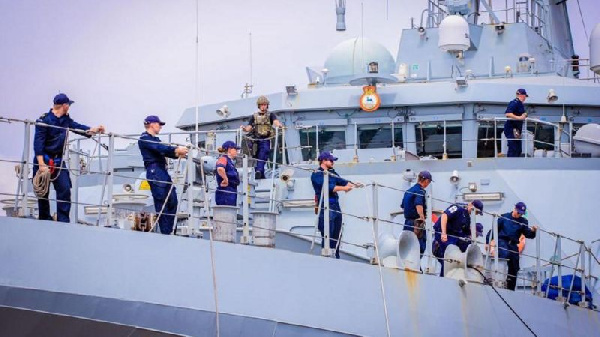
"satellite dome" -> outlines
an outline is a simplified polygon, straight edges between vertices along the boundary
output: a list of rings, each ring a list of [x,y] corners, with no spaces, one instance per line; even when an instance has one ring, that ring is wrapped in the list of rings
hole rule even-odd
[[[358,79],[372,78],[376,82],[392,82],[396,80],[391,76],[395,70],[395,62],[390,52],[381,44],[372,40],[363,38],[354,38],[343,42],[335,47],[325,62],[325,68],[328,69],[327,84],[347,84]]]

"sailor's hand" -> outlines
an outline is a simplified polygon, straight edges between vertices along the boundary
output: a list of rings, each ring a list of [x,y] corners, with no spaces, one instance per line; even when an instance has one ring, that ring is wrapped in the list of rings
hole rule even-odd
[[[441,237],[441,241],[443,242],[447,242],[448,239],[447,234],[443,234],[442,232]]]
[[[220,186],[223,187],[227,187],[228,185],[228,179],[224,179],[221,183]]]
[[[39,166],[38,171],[42,173],[43,173],[49,170],[48,166],[44,163],[45,164],[39,164]]]
[[[347,184],[344,188],[344,191],[347,192],[351,191],[354,187],[355,186],[351,183]]]
[[[183,146],[178,146],[175,150],[175,155],[181,158],[186,156],[188,153],[188,148]]]
[[[105,127],[102,125],[98,125],[100,126],[96,127],[96,133],[99,133],[104,134],[105,132]]]
[[[535,225],[533,226],[532,227],[532,231],[535,232],[536,232],[539,227],[540,226]]]

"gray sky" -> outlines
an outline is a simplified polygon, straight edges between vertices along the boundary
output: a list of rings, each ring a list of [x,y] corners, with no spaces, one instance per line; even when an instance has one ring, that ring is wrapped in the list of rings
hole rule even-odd
[[[119,133],[137,133],[143,130],[141,122],[146,115],[157,114],[168,123],[166,130],[171,130],[184,109],[195,104],[196,0],[112,0],[92,1],[70,0],[0,0],[0,100],[3,106],[0,116],[34,119],[49,109],[52,97],[60,90],[76,101],[70,112],[75,121],[93,126],[102,123],[111,131]],[[335,32],[334,0],[251,0],[213,1],[199,0],[200,56],[199,101],[200,105],[238,98],[250,76],[249,57],[249,32],[253,37],[253,65],[254,95],[281,91],[288,84],[307,85],[305,66],[322,66],[329,53],[338,43],[361,34],[361,3],[364,3],[364,36],[380,42],[396,57],[401,29],[409,28],[411,16],[418,18],[426,0],[389,0],[389,18],[386,18],[386,0],[347,0],[347,32]],[[22,148],[22,124],[1,124],[0,158],[20,160]],[[576,52],[587,58],[588,49],[576,0],[568,0]],[[600,18],[599,0],[580,0],[588,35]],[[14,193],[14,179],[2,179],[0,183],[0,192]],[[0,171],[10,178],[13,164],[0,163]]]

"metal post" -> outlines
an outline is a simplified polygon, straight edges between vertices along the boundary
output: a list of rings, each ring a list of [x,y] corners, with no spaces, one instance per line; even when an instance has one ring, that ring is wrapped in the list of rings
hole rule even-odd
[[[323,183],[323,192],[324,214],[324,227],[322,239],[323,241],[323,246],[321,254],[322,256],[331,257],[330,244],[330,219],[329,188],[329,179],[330,179],[328,170],[324,170]]]
[[[21,190],[23,193],[22,205],[23,209],[23,216],[28,217],[31,215],[31,211],[29,207],[28,199],[29,187],[29,167],[30,163],[31,131],[31,122],[26,121],[24,125],[24,140],[23,159],[24,163],[21,178],[22,176],[21,182],[22,186]],[[15,209],[18,215],[18,209],[15,208]]]
[[[354,156],[353,160],[356,164],[359,160],[358,153],[358,133],[357,124],[355,121],[354,126]]]
[[[495,153],[494,154],[494,158],[497,158],[498,154],[497,137],[497,120],[498,119],[494,118],[494,149]]]
[[[572,157],[573,145],[573,123],[571,120],[569,123],[569,157]]]
[[[448,158],[447,149],[447,141],[446,124],[446,120],[444,120],[443,123],[443,154],[442,159],[445,160]]]
[[[271,181],[271,189],[269,195],[269,211],[272,212],[274,211],[275,205],[274,201],[275,197],[276,186],[275,185],[275,178],[277,166],[276,160],[277,158],[277,152],[279,133],[279,128],[276,128],[275,145],[274,143],[273,160],[272,168]]]
[[[541,272],[540,265],[541,237],[540,233],[538,232],[536,236],[536,295],[541,295]]]
[[[194,153],[198,154],[198,147],[193,143],[197,144],[197,134],[190,138],[193,140],[192,146],[186,160],[186,172],[185,176],[186,180],[183,186],[187,186],[186,193],[188,213],[189,216],[187,220],[188,231],[191,235],[193,229],[197,227],[195,225],[197,220],[194,216],[194,198],[193,183],[195,179],[195,169],[193,159],[195,157]],[[202,165],[202,162],[199,163]]]
[[[523,135],[524,137],[525,135],[525,149],[524,154],[526,159],[528,156],[528,142],[529,144],[528,138],[527,119],[526,117],[524,124],[524,132],[522,132],[521,140],[518,140],[522,142]]]
[[[78,219],[78,210],[79,206],[78,197],[78,178],[81,174],[80,158],[80,139],[76,139],[76,146],[73,158],[74,167],[72,172],[73,172],[71,179],[73,183],[72,186],[72,198],[73,202],[72,202],[70,218],[71,218],[71,223],[77,223]],[[76,172],[79,171],[79,173]]]
[[[316,154],[315,161],[318,157],[320,152],[319,145],[319,129],[318,125],[315,125],[315,133],[316,139],[315,137],[316,147]]]
[[[243,231],[241,239],[241,244],[249,244],[250,240],[249,225],[249,202],[248,198],[249,190],[248,177],[249,179],[248,172],[248,156],[244,154],[243,159],[242,187],[242,196],[243,198],[242,202],[243,222]]]
[[[433,209],[433,202],[432,198],[433,192],[433,184],[430,184],[429,187],[430,193],[427,194],[427,205],[429,205],[428,210],[424,210],[425,220],[425,235],[427,239],[426,242],[427,264],[426,273],[435,273],[435,268],[432,268],[433,259],[432,258],[433,254],[432,253],[432,239],[431,234],[433,230],[433,226],[431,217],[431,213]]]
[[[494,219],[492,227],[493,232],[494,248],[494,282],[496,285],[499,283],[500,277],[498,274],[499,263],[499,259],[498,226],[498,215],[494,213]]]
[[[585,255],[586,257],[587,250],[584,242],[582,242],[580,247],[581,265],[581,282],[582,284],[581,289],[581,293],[582,301],[580,301],[579,305],[581,306],[585,306],[587,305],[586,296],[585,298],[586,282],[586,273],[585,275],[586,268],[585,263],[586,265]],[[573,284],[574,280],[573,278],[572,282]]]
[[[562,283],[562,254],[561,241],[561,237],[559,234],[557,237],[557,247],[558,261],[558,268],[557,266],[558,275],[557,273],[558,279],[558,289],[559,289],[557,298],[556,299],[557,301],[561,301],[564,299],[562,295],[563,286]]]
[[[575,282],[575,278],[577,273],[577,269],[579,264],[580,258],[582,254],[582,244],[580,244],[580,247],[579,252],[577,255],[576,264],[575,262],[574,270],[572,276],[571,282],[569,288],[568,294],[566,300],[565,299],[565,304],[566,304],[570,303],[570,300],[571,294],[573,290],[573,285]]]
[[[286,165],[287,162],[286,147],[285,128],[286,127],[282,127],[281,131],[282,133],[282,139],[281,143],[282,149],[282,153],[281,157],[282,165]]]
[[[112,197],[113,199],[113,182],[114,178],[113,171],[114,138],[114,134],[110,132],[109,137],[109,148],[107,162],[107,178],[108,176],[107,183],[107,199],[108,205],[107,214],[108,226],[113,226],[112,218],[113,202]],[[102,206],[100,206],[99,212],[101,212]]]
[[[375,236],[375,240],[377,240],[379,236],[379,232],[378,228],[379,224],[378,219],[378,186],[376,182],[372,181],[371,183],[372,187],[372,203],[373,201],[372,208],[373,206],[372,213],[372,218],[373,228]]]

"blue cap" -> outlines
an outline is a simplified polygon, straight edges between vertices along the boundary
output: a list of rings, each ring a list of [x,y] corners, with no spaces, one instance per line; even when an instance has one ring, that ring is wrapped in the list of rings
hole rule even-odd
[[[480,223],[476,223],[476,236],[483,236],[483,225]]]
[[[528,97],[528,95],[525,89],[521,88],[517,90],[516,94],[519,95],[526,95],[524,96]]]
[[[472,201],[472,205],[477,209],[479,214],[482,214],[483,209],[483,205],[482,201],[476,199]]]
[[[521,202],[519,202],[515,205],[515,209],[516,209],[518,213],[522,215],[526,213],[527,208],[525,203]]]
[[[333,156],[330,152],[326,151],[322,152],[321,153],[318,157],[318,161],[320,162],[324,160],[337,161],[338,159],[338,158]]]
[[[227,150],[231,148],[240,149],[240,148],[235,142],[231,141],[225,141],[222,145],[222,149]]]
[[[70,100],[68,96],[67,95],[63,93],[60,93],[55,96],[53,101],[55,105],[65,104],[69,104],[69,105],[74,103],[74,101]]]
[[[150,115],[145,118],[144,123],[146,125],[152,123],[158,123],[161,125],[165,125],[165,123],[161,121],[159,117],[154,115]]]
[[[431,181],[432,181],[432,176],[430,172],[428,171],[421,171],[418,176],[419,180],[422,180],[427,179]]]

